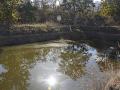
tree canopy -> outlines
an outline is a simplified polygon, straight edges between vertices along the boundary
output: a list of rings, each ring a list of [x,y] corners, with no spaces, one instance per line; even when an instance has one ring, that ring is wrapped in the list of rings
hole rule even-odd
[[[4,0],[0,1],[0,22],[6,24],[10,24],[15,22],[18,18],[18,14],[16,10],[16,9],[21,2],[21,0]]]
[[[28,2],[21,4],[18,8],[19,15],[20,17],[19,16],[20,20],[19,18],[20,22],[28,23],[36,21],[35,20],[35,12],[37,9],[38,8],[34,6],[29,2]]]
[[[0,3],[0,23],[5,24],[12,24],[16,22],[16,21],[20,23],[41,23],[46,22],[50,20],[55,22],[57,21],[56,18],[59,13],[62,17],[62,19],[61,23],[64,24],[75,24],[84,25],[88,25],[88,23],[93,22],[97,22],[100,20],[94,21],[96,20],[96,16],[94,15],[100,16],[98,17],[103,18],[112,17],[114,20],[119,21],[120,19],[120,4],[119,0],[112,0],[110,3],[108,0],[102,1],[102,2],[99,7],[99,10],[97,11],[95,11],[95,2],[94,4],[93,0],[63,0],[63,2],[60,2],[60,4],[58,7],[55,3],[56,0],[33,0],[33,2],[29,0],[1,0]],[[105,21],[104,19],[103,21]]]

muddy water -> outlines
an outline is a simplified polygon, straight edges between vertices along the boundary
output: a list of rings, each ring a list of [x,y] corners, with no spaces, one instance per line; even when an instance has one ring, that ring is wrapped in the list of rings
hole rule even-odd
[[[89,45],[85,43],[74,43],[68,44],[64,43],[60,43],[50,42],[52,43],[42,44],[33,44],[17,46],[6,47],[2,47],[0,50],[0,90],[50,90],[48,89],[55,90],[101,90],[104,86],[107,81],[112,74],[113,73],[117,73],[117,72],[120,68],[120,63],[119,59],[120,55],[119,54],[119,50],[118,50],[113,47],[108,47],[104,49],[99,49]]]

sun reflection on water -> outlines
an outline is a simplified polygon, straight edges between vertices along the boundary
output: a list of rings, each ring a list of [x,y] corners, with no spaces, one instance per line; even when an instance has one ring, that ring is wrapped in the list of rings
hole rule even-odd
[[[55,77],[54,76],[50,76],[46,81],[47,82],[49,86],[55,86],[57,83],[57,81]]]
[[[50,76],[45,80],[48,85],[48,90],[52,90],[52,86],[53,88],[57,83],[57,78],[56,80],[55,76]]]

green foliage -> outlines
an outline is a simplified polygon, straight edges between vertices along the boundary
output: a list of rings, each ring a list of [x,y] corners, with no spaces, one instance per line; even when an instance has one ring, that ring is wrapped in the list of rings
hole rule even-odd
[[[16,10],[17,6],[20,4],[21,0],[4,0],[0,1],[0,22],[6,24],[11,24],[15,22],[18,18],[18,14]]]
[[[63,16],[64,15],[66,20],[67,18],[69,23],[69,21],[73,23],[71,24],[78,24],[76,23],[81,22],[82,19],[85,19],[87,20],[87,17],[91,17],[89,16],[92,15],[93,5],[94,7],[93,1],[91,0],[71,0],[67,1],[65,0],[63,3],[64,7],[63,7],[66,12],[62,11],[64,12]],[[83,23],[82,21],[81,25]],[[84,21],[86,20],[82,20]]]
[[[102,3],[100,13],[100,15],[106,18],[106,21],[105,19],[106,23],[111,24],[119,24],[120,22],[120,4],[119,0],[114,0],[111,2],[107,2],[107,1]]]
[[[102,9],[101,7],[100,15],[105,16],[113,16],[116,12],[116,6],[114,4],[110,4],[105,2],[105,3],[102,4]]]
[[[26,3],[22,4],[21,4],[18,9],[18,11],[20,15],[20,21],[28,23],[30,22],[34,22],[35,20],[35,11],[38,9],[29,2]]]
[[[102,16],[119,16],[120,12],[120,4],[119,0],[113,0],[111,3],[107,2],[103,2],[102,5],[101,12],[100,12]]]
[[[114,2],[116,7],[116,11],[115,16],[117,16],[113,18],[116,19],[116,21],[120,22],[120,1],[119,0],[115,0]]]
[[[80,11],[87,9],[91,6],[93,5],[93,1],[91,0],[69,0],[69,2],[65,1],[62,3],[66,3],[65,6],[66,4],[65,9],[67,9],[71,10],[72,9]]]

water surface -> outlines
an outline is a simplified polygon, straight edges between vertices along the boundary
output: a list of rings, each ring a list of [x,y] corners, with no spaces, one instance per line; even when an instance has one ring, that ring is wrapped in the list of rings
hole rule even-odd
[[[53,86],[51,86],[52,90],[101,90],[101,86],[102,88],[111,75],[111,73],[116,72],[120,69],[119,52],[115,47],[108,47],[105,49],[101,49],[97,48],[85,43],[73,43],[69,44],[63,43],[49,43],[45,44],[33,44],[17,46],[6,47],[2,47],[0,50],[0,90],[48,90],[49,84],[48,86],[47,79],[52,76],[56,79],[56,84]]]

